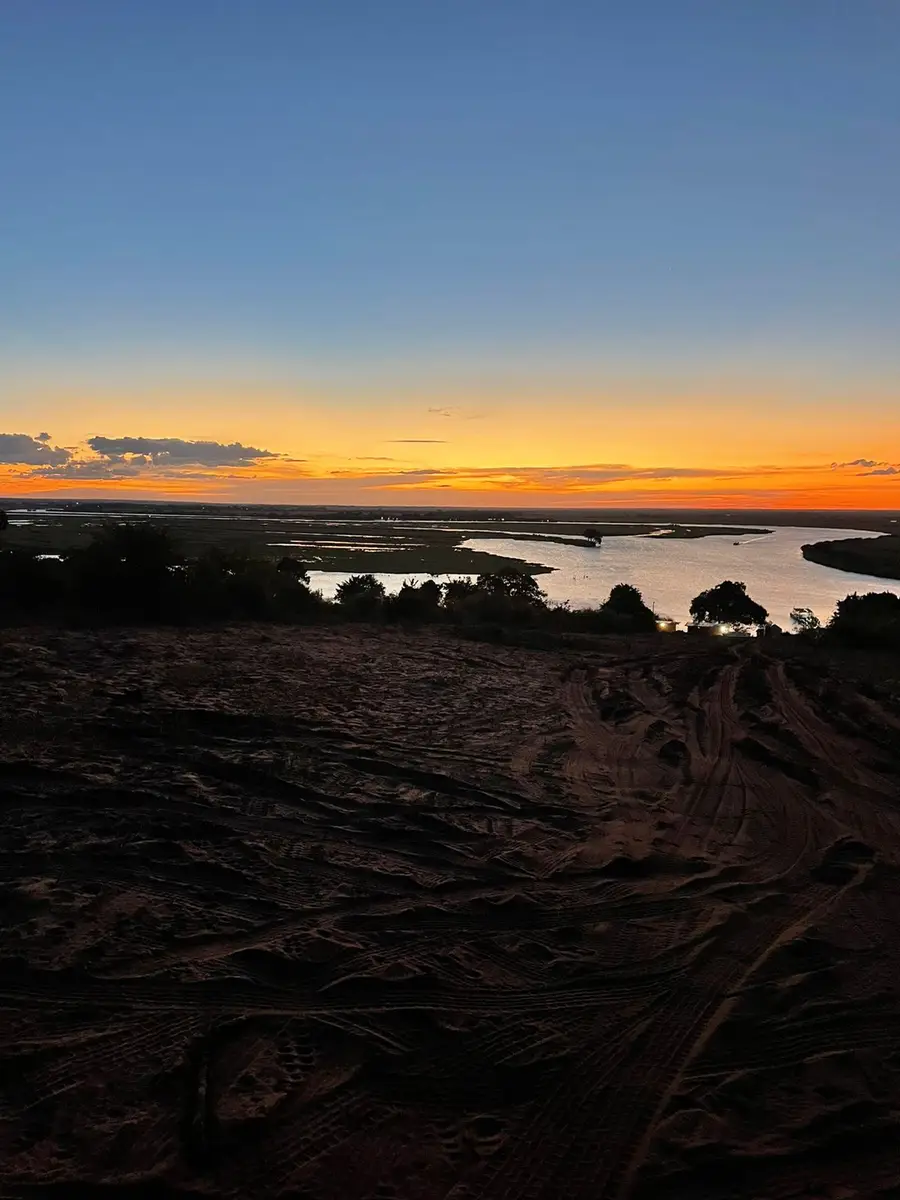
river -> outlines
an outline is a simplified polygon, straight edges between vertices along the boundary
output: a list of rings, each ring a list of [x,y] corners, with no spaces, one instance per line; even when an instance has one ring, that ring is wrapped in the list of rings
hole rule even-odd
[[[795,607],[810,607],[824,622],[830,618],[838,600],[855,591],[890,591],[900,595],[900,582],[845,572],[810,562],[801,557],[801,545],[818,541],[880,536],[866,531],[778,527],[768,534],[752,536],[711,536],[694,539],[674,539],[645,536],[606,537],[598,549],[549,543],[526,544],[513,539],[471,538],[463,546],[515,558],[527,557],[555,569],[537,578],[551,602],[567,602],[573,607],[594,607],[602,603],[615,583],[624,582],[640,588],[646,602],[660,614],[682,623],[688,622],[690,601],[697,593],[726,579],[744,581],[751,597],[769,610],[770,619],[789,630],[789,613]],[[314,586],[330,597],[347,573],[311,572]],[[389,591],[396,591],[405,577],[387,573],[379,576]]]

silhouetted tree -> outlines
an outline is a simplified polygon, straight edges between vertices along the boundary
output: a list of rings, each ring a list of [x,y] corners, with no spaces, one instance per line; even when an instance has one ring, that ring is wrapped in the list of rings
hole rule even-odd
[[[6,511],[0,510],[0,533],[3,533],[7,531],[9,527],[9,520]]]
[[[861,595],[854,593],[840,601],[828,626],[829,636],[854,644],[900,649],[900,596],[887,592],[871,592]]]
[[[610,631],[633,632],[650,632],[656,629],[657,616],[644,602],[641,592],[633,585],[617,584],[612,589],[608,598],[600,609],[601,627],[607,627]]]
[[[597,546],[602,545],[602,536],[599,531],[594,527],[590,527],[584,530],[584,538],[589,541],[592,545]]]
[[[811,634],[820,631],[822,627],[822,622],[809,607],[797,607],[790,612],[790,620],[796,632],[800,634]]]
[[[497,572],[479,575],[476,586],[477,590],[490,596],[522,601],[539,606],[544,604],[546,596],[533,576],[513,568],[504,568]]]
[[[723,623],[739,626],[764,624],[768,617],[768,611],[749,597],[744,582],[724,581],[718,585],[699,594],[691,603],[690,612],[696,622],[706,622]]]

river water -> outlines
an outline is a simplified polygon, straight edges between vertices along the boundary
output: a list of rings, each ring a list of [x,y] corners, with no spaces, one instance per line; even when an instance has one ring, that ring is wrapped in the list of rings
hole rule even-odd
[[[640,588],[646,602],[659,613],[681,623],[688,622],[690,601],[697,593],[726,579],[744,581],[751,597],[769,610],[770,619],[789,630],[789,613],[793,607],[809,607],[825,622],[832,614],[838,600],[855,591],[890,591],[900,595],[900,582],[840,571],[804,560],[800,550],[803,543],[880,535],[864,531],[779,527],[767,535],[711,536],[694,539],[670,539],[651,536],[606,537],[601,547],[568,546],[550,542],[529,544],[514,539],[470,538],[463,543],[468,548],[541,563],[556,569],[537,578],[551,602],[567,602],[573,607],[594,607],[603,602],[614,584],[624,582]],[[329,598],[347,574],[332,572],[311,572],[313,585]],[[397,591],[406,575],[385,574],[380,576],[388,591]],[[417,582],[429,576],[415,576]]]

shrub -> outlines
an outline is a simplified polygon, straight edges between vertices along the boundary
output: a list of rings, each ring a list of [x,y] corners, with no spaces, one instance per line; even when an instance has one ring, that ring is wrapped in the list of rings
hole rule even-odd
[[[373,574],[363,574],[350,577],[339,585],[336,592],[336,601],[347,614],[356,619],[374,619],[381,611],[385,598],[385,590],[383,585]]]
[[[65,569],[63,563],[55,559],[41,558],[32,552],[8,549],[0,551],[0,611],[9,615],[30,616],[45,612],[64,603],[66,590]]]
[[[311,593],[307,585],[308,577],[305,571],[283,570],[279,563],[213,548],[186,566],[184,614],[212,620],[237,619],[293,621],[312,618],[326,605],[319,593]]]
[[[288,576],[306,585],[309,585],[310,579],[307,568],[298,560],[289,556],[285,556],[279,562],[277,568],[279,572]]]
[[[180,608],[183,603],[178,594],[183,590],[182,562],[167,529],[145,523],[104,525],[86,547],[71,552],[66,559],[73,600],[78,606],[89,611],[141,619],[159,619]]]
[[[831,637],[851,644],[881,648],[900,649],[900,596],[887,592],[871,592],[861,595],[854,593],[839,602],[828,626],[828,633]]]
[[[442,594],[441,586],[435,580],[427,580],[418,586],[411,581],[405,581],[397,595],[385,599],[385,612],[390,619],[405,621],[430,621],[439,619]]]

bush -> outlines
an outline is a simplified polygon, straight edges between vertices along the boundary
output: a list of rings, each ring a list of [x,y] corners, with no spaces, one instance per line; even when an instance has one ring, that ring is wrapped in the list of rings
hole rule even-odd
[[[839,602],[827,629],[829,636],[849,644],[879,648],[900,649],[900,596],[887,592],[872,592],[861,595],[854,593]]]
[[[427,580],[418,586],[410,581],[405,581],[398,594],[384,600],[385,612],[389,619],[403,621],[433,621],[439,619],[442,591],[440,586],[435,580]]]
[[[768,611],[749,597],[744,582],[725,581],[720,584],[699,594],[691,603],[690,612],[695,621],[703,623],[723,623],[739,626],[765,624],[768,618]]]
[[[178,615],[210,620],[241,619],[290,621],[311,618],[324,603],[319,594],[310,592],[305,571],[286,571],[270,560],[252,558],[242,554],[210,549],[186,567],[183,611]]]
[[[148,524],[125,524],[105,524],[86,547],[71,552],[66,559],[73,602],[87,611],[138,619],[162,619],[183,607],[183,564],[167,529]]]
[[[1,550],[0,555],[0,612],[17,617],[39,615],[63,603],[66,597],[66,581],[64,564],[59,560],[39,557],[31,552],[16,550]]]
[[[373,574],[363,574],[350,577],[339,585],[336,592],[336,600],[346,614],[355,619],[372,620],[380,614],[385,598],[385,590],[383,585]]]

